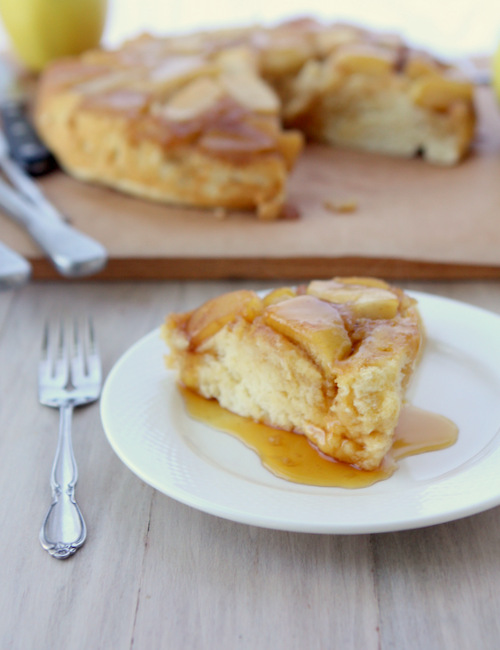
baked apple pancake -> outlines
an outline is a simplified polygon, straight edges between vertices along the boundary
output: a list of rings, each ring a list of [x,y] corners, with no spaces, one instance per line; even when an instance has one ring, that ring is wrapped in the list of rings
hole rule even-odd
[[[392,444],[406,389],[419,355],[423,339],[423,332],[416,301],[397,288],[377,279],[350,277],[321,281],[313,281],[306,286],[276,289],[263,297],[252,291],[240,290],[216,297],[190,312],[168,315],[161,333],[170,350],[166,365],[176,370],[180,384],[208,399],[216,399],[221,406],[237,414],[271,426],[304,435],[320,451],[330,457],[366,470],[378,468]]]
[[[454,164],[466,154],[474,132],[473,86],[458,71],[408,47],[398,38],[343,25],[326,26],[312,20],[301,20],[269,28],[257,27],[166,37],[141,36],[113,51],[93,50],[76,59],[56,62],[42,74],[35,109],[37,128],[64,168],[79,179],[103,183],[138,196],[176,204],[210,208],[255,210],[261,219],[274,219],[282,216],[288,176],[303,147],[303,139],[403,156],[419,154],[434,164]]]
[[[279,100],[276,94],[255,72],[255,59],[250,52],[237,48],[212,55],[170,52],[166,43],[147,39],[137,41],[117,53],[91,52],[78,62],[60,62],[48,71],[40,86],[37,115],[38,129],[61,163],[72,175],[84,180],[101,182],[138,196],[177,204],[203,207],[255,210],[260,218],[271,219],[279,216],[284,202],[287,175],[302,147],[302,136],[299,132],[283,131],[279,116]]]

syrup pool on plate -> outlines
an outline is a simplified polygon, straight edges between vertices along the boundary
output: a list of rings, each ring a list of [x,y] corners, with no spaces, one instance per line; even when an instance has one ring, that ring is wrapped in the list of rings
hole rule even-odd
[[[403,406],[395,434],[395,438],[392,448],[378,469],[370,471],[362,470],[354,466],[331,459],[310,444],[306,436],[270,427],[232,413],[220,406],[216,400],[208,400],[182,387],[181,392],[184,399],[188,413],[194,418],[213,428],[229,433],[239,439],[258,454],[264,466],[275,475],[289,481],[308,485],[353,488],[366,487],[391,476],[397,468],[397,461],[408,456],[442,449],[454,445],[458,436],[458,427],[445,417],[419,408],[409,404]]]

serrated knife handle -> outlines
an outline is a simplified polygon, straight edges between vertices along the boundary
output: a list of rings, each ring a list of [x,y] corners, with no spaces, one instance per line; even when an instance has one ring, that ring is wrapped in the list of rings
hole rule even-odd
[[[24,171],[32,176],[39,176],[47,173],[55,169],[56,162],[52,154],[41,141],[25,113],[23,104],[13,100],[6,100],[0,107],[0,115],[2,122],[3,130],[11,156]]]

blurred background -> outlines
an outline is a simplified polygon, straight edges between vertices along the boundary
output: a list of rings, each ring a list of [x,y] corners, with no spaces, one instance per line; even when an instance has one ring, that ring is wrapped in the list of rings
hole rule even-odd
[[[466,55],[489,54],[495,49],[500,38],[500,0],[337,0],[329,4],[322,0],[276,0],[252,0],[245,2],[226,0],[167,2],[163,0],[109,0],[108,18],[104,39],[105,45],[113,45],[141,31],[150,31],[155,33],[180,32],[208,27],[229,26],[253,23],[274,23],[284,18],[308,15],[331,21],[337,20],[352,21],[368,27],[398,32],[411,43],[428,48],[446,58],[459,58]],[[4,28],[0,23],[0,48],[4,49],[7,42]]]

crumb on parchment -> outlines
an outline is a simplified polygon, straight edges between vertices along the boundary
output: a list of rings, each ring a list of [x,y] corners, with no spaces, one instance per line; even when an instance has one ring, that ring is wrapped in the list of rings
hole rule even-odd
[[[222,207],[218,207],[214,209],[213,213],[214,217],[218,220],[222,220],[226,219],[227,215],[227,210]]]
[[[328,210],[332,212],[346,214],[355,212],[358,208],[358,204],[356,200],[352,199],[336,200],[326,199],[323,203],[323,207]]]

